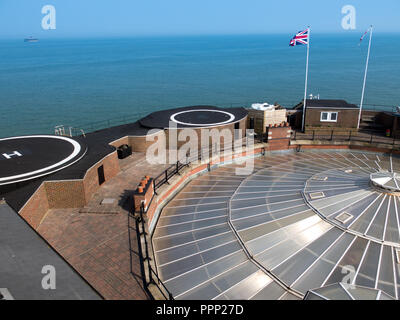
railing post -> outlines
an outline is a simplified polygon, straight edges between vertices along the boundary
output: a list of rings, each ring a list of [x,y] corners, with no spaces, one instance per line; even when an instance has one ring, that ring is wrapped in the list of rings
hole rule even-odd
[[[142,228],[142,234],[144,238],[145,246],[145,252],[146,256],[143,260],[147,260],[147,264],[149,276],[149,283],[151,283],[153,282],[152,275],[151,262],[150,264],[151,259],[149,255],[149,251],[147,239],[147,234],[145,228],[144,218],[143,215],[145,210],[144,205],[144,203],[142,203],[140,209],[140,216]]]
[[[373,138],[373,133],[371,131],[371,135],[370,144],[372,144]]]
[[[333,139],[333,134],[334,130],[331,131],[331,136],[330,141],[334,140]]]
[[[315,130],[313,130],[312,140],[314,141],[315,135]]]
[[[350,129],[349,136],[349,141],[351,141],[351,139],[352,131]]]
[[[138,245],[138,249],[140,264],[142,272],[143,273],[142,280],[144,288],[147,288],[147,283],[145,273],[145,269],[143,255],[141,238],[140,227],[140,214],[138,218],[137,216],[135,220],[136,226],[137,235]]]
[[[156,182],[155,181],[157,180],[153,179],[153,186],[154,194],[158,195],[157,194],[156,189]]]

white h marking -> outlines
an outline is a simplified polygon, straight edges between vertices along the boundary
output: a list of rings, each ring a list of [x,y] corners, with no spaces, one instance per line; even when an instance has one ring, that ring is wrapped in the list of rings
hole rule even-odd
[[[15,152],[9,154],[5,153],[1,154],[7,159],[10,159],[15,156],[22,157],[22,154],[17,151],[13,151]]]

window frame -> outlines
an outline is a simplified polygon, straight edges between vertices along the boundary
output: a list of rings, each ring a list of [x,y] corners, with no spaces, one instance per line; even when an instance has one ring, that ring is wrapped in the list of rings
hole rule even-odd
[[[338,120],[338,113],[340,112],[336,111],[321,111],[320,116],[320,122],[337,122]],[[332,114],[336,114],[336,119],[334,120],[332,120]],[[325,121],[323,118],[323,114],[327,114],[327,118]]]

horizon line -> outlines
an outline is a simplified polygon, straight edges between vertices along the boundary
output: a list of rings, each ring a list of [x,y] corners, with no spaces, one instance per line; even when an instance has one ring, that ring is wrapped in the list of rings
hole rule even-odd
[[[161,38],[184,37],[206,37],[233,36],[259,36],[282,35],[291,35],[292,33],[296,33],[296,31],[287,32],[253,33],[213,33],[179,34],[123,34],[89,35],[91,34],[83,35],[52,35],[50,36],[36,35],[33,33],[29,35],[18,35],[8,36],[0,35],[0,40],[17,40],[26,38],[32,36],[43,39],[74,39],[103,38]],[[344,30],[342,31],[313,31],[313,35],[325,35],[329,34],[342,35],[353,35],[361,32],[357,30]],[[400,31],[375,31],[374,34],[400,34]]]

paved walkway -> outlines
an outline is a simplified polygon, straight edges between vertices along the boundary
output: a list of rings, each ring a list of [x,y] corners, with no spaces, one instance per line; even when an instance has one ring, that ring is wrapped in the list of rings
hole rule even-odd
[[[93,197],[87,206],[82,209],[54,209],[49,211],[37,230],[89,283],[106,299],[148,299],[143,287],[139,259],[137,253],[137,241],[134,220],[128,217],[128,213],[132,206],[132,193],[144,175],[156,176],[164,170],[166,166],[155,166],[147,163],[143,154],[135,153],[130,157],[121,161],[121,171],[116,177],[105,183]],[[105,205],[100,204],[104,198],[115,199],[114,203]],[[128,223],[132,227],[129,233]]]

